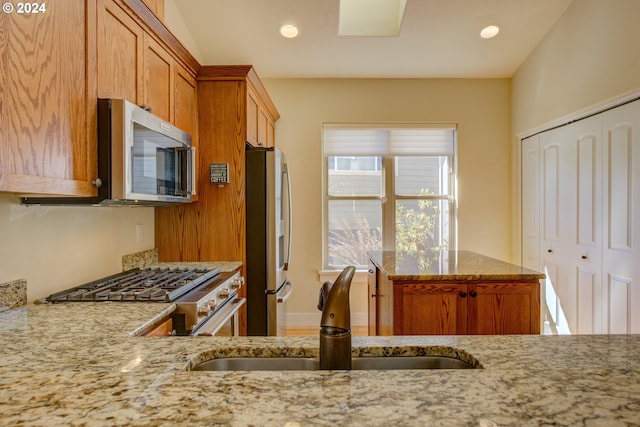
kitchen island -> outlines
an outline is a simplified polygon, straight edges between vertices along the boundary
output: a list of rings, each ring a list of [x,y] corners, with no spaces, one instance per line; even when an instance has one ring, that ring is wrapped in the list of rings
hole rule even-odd
[[[368,273],[369,301],[369,335],[467,335],[540,334],[540,279],[545,278],[544,274],[470,251],[451,251],[443,250],[412,253],[396,251],[369,251],[370,260]]]
[[[133,335],[174,309],[172,304],[72,303],[49,305],[30,305],[0,314],[0,425],[86,425],[90,426],[155,425],[303,426],[312,425],[445,425],[491,426],[518,425],[635,425],[640,424],[640,336],[457,336],[353,337],[354,353],[365,355],[394,351],[409,354],[420,349],[436,354],[466,353],[481,362],[482,369],[455,370],[242,372],[194,372],[186,370],[194,361],[217,354],[258,355],[284,352],[291,355],[317,355],[318,337],[166,337],[144,338]]]

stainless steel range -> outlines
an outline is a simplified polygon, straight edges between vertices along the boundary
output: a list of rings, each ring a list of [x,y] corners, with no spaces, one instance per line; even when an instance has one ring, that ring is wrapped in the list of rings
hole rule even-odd
[[[238,335],[238,310],[245,304],[246,299],[238,297],[238,291],[244,283],[244,279],[239,272],[222,272],[217,268],[212,269],[200,268],[149,268],[131,270],[110,276],[50,295],[45,301],[52,303],[77,302],[104,302],[142,303],[174,302],[178,308],[171,316],[171,334],[178,335]]]

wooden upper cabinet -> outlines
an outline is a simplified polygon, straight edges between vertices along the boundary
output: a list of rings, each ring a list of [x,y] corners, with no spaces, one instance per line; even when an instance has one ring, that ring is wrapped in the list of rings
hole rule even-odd
[[[168,51],[161,46],[149,35],[145,33],[144,64],[144,95],[142,103],[152,109],[153,114],[168,122],[173,122],[174,84],[174,60],[171,56]]]
[[[263,147],[273,147],[275,142],[274,133],[276,118],[273,117],[267,106],[260,98],[256,90],[250,83],[247,87],[247,142],[254,146]]]
[[[195,138],[198,130],[197,121],[197,80],[187,70],[180,66],[176,66],[174,82],[174,124],[179,128],[191,134]]]
[[[154,14],[141,0],[86,0],[66,2],[64,7],[47,7],[46,12],[37,14],[0,14],[0,54],[2,67],[0,78],[0,192],[94,196],[98,194],[92,182],[97,176],[97,98],[123,98],[137,104],[149,104],[156,115],[170,122],[181,120],[178,125],[195,134],[197,110],[195,76],[201,66],[160,21],[163,0],[152,1]]]
[[[95,125],[96,121],[95,78],[95,65],[94,61],[96,9],[94,1],[65,2],[64,7],[48,7],[45,13],[34,14],[0,13],[0,105],[0,191],[23,193],[78,195],[97,195],[91,183],[97,173]]]
[[[258,120],[260,107],[259,106],[259,102],[256,95],[254,91],[249,88],[247,90],[246,117],[247,115],[246,132],[247,132],[246,139],[247,142],[254,146],[259,146],[258,137]]]
[[[122,98],[136,104],[141,104],[143,99],[143,55],[145,39],[143,29],[112,0],[98,0],[98,32],[97,39],[98,45],[97,54],[98,98]]]

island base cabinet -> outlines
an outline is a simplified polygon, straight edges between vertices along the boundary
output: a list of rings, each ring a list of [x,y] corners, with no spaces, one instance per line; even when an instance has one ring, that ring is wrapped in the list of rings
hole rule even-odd
[[[394,306],[393,335],[461,335],[536,334],[540,332],[539,323],[539,285],[537,281],[529,283],[476,283],[470,284],[448,283],[418,283],[394,284]]]

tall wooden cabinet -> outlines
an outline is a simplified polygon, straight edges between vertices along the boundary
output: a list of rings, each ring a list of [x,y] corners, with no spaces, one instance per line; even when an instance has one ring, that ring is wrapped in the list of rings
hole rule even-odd
[[[188,205],[155,208],[156,243],[161,261],[192,261],[237,260],[246,264],[245,145],[254,129],[254,108],[253,101],[257,102],[258,110],[265,110],[274,124],[279,115],[253,68],[249,66],[205,66],[199,71],[197,88],[199,117],[198,122],[200,143],[198,155],[198,188],[199,201]],[[215,163],[229,164],[229,184],[210,183],[210,165]],[[246,332],[246,312],[241,311],[240,330]]]
[[[640,271],[637,261],[640,257],[640,214],[640,102],[637,101],[526,139],[522,141],[522,260],[524,267],[544,270],[547,275],[543,296],[547,327],[558,333],[640,333],[640,327],[640,292]]]

